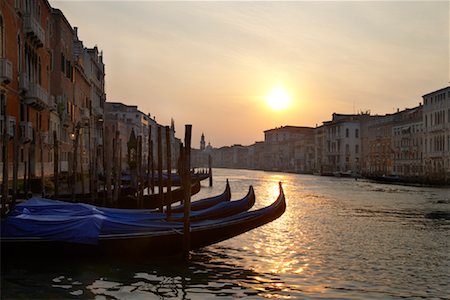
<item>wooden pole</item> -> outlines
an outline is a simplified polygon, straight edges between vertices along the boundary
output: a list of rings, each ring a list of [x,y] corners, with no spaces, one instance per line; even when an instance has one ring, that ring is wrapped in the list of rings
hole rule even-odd
[[[112,193],[112,202],[115,206],[116,203],[115,202],[116,198],[115,198],[117,186],[116,176],[117,170],[117,157],[118,155],[117,150],[118,152],[117,146],[117,142],[115,138],[115,136],[112,140],[112,181],[114,184],[113,190]]]
[[[119,168],[119,164],[121,157],[120,151],[121,151],[119,143],[119,137],[120,133],[117,129],[115,133],[115,137],[113,140],[113,153],[114,175],[114,181],[113,202],[116,207],[117,206],[120,182],[120,175],[121,171]]]
[[[152,152],[152,145],[151,147],[152,142],[151,133],[151,126],[149,125],[148,141],[148,145],[147,150],[148,150],[147,159],[147,178],[146,176],[147,182],[147,193],[150,194],[151,188],[151,186],[150,186],[152,182],[150,180],[150,175],[154,176],[151,174],[152,156],[151,150]]]
[[[32,190],[31,183],[31,173],[32,166],[31,161],[32,163],[32,158],[34,155],[35,145],[35,141],[34,141],[28,145],[28,162],[27,171],[28,169],[27,176],[27,194],[31,194],[32,193],[31,188]],[[36,132],[37,131],[33,130],[33,136],[36,136]]]
[[[19,134],[16,133],[14,137],[13,152],[13,184],[12,189],[13,187],[12,196],[12,207],[14,207],[16,203],[17,198],[18,182],[18,178],[19,158]],[[19,133],[20,131],[20,126],[19,128]]]
[[[159,203],[159,209],[162,213],[163,209],[164,197],[163,190],[162,161],[162,137],[161,126],[158,126],[157,135],[158,143],[157,148],[158,146],[158,183]]]
[[[213,185],[212,168],[212,158],[210,154],[209,153],[208,159],[209,175],[209,186],[212,187]]]
[[[44,166],[44,157],[43,136],[44,135],[40,134],[40,149],[41,173],[41,193],[42,197],[45,197],[45,185]]]
[[[93,186],[92,191],[93,195],[92,199],[94,203],[97,203],[99,186],[99,172],[98,159],[100,155],[100,148],[97,142],[97,138],[94,141],[94,153],[95,153],[93,157]]]
[[[150,177],[151,183],[150,182],[151,189],[151,193],[154,194],[155,192],[155,172],[154,155],[153,157],[154,149],[154,144],[153,139],[151,139],[150,144],[150,152],[151,170],[151,179]]]
[[[80,130],[80,134],[81,136],[79,142],[80,140],[80,169],[81,187],[81,192],[83,196],[85,193],[85,177],[83,165],[84,149],[84,142],[83,144],[84,136],[84,132]]]
[[[185,158],[185,153],[183,143],[180,143],[179,154],[178,164],[177,171],[181,181],[181,186],[183,189],[185,188],[183,184],[184,184],[184,180]],[[184,204],[184,196],[180,202],[182,204]]]
[[[8,194],[8,148],[9,136],[7,130],[7,121],[6,104],[6,100],[2,95],[2,103],[3,121],[2,145],[2,160],[3,164],[2,183],[2,190],[1,211],[1,215],[3,218],[6,214],[6,209]]]
[[[171,214],[171,208],[172,196],[171,189],[172,183],[172,179],[171,172],[172,174],[171,159],[171,147],[170,132],[170,128],[171,127],[167,126],[165,128],[166,146],[167,172],[168,175],[167,180],[167,219],[169,219]]]
[[[142,154],[142,136],[138,136],[138,144],[137,167],[137,172],[138,174],[137,178],[138,198],[139,206],[142,207],[143,191],[143,187],[142,160],[143,155]]]
[[[190,240],[190,217],[191,195],[191,190],[190,188],[191,184],[190,161],[191,136],[192,132],[192,125],[185,125],[185,159],[184,178],[183,182],[184,188],[184,221],[183,244],[183,260],[189,260]]]
[[[95,169],[94,162],[94,156],[96,155],[96,151],[93,150],[91,136],[91,117],[88,122],[88,169],[89,167],[88,173],[89,181],[88,179],[89,185],[89,191],[92,204],[93,203],[95,203],[94,190],[94,173]]]
[[[57,132],[55,131],[53,131],[53,140],[54,146],[53,144],[54,151],[53,156],[54,154],[54,161],[53,165],[54,169],[54,195],[57,196],[58,196],[59,190],[59,143],[57,137]]]
[[[117,176],[118,188],[116,198],[116,203],[117,205],[118,198],[121,192],[121,187],[122,189],[121,182],[122,162],[122,139],[119,138],[120,132],[118,131],[116,132],[118,143],[118,149],[119,147],[118,156],[118,173],[115,175]]]
[[[111,140],[110,131],[109,127],[105,126],[104,137],[103,158],[103,168],[105,172],[106,197],[106,200],[107,204],[110,204],[112,200],[111,179],[111,166],[114,162],[115,161],[111,161]]]
[[[27,184],[27,161],[28,160],[24,159],[24,165],[23,182],[23,191],[26,196],[28,191]]]
[[[77,161],[78,153],[79,133],[79,126],[77,125],[75,129],[75,135],[73,156],[72,173],[72,190],[71,188],[72,194],[72,201],[75,202],[75,189],[77,173]]]

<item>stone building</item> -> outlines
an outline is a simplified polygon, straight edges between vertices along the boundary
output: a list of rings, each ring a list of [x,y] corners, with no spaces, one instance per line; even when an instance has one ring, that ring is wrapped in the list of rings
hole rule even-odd
[[[158,155],[158,128],[161,128],[161,134],[163,163],[165,168],[166,146],[166,127],[159,124],[147,114],[139,111],[137,106],[133,105],[128,105],[118,102],[105,102],[104,106],[105,122],[105,130],[112,139],[117,130],[121,141],[122,161],[122,170],[127,170],[127,143],[130,137],[132,130],[137,137],[142,137],[142,152],[144,165],[146,165],[149,147],[149,134],[151,134],[151,140],[153,144],[153,150],[152,154],[154,163],[157,163]],[[172,162],[172,168],[175,168],[179,153],[179,139],[175,138],[175,130],[173,125],[169,127],[169,136],[171,148]]]
[[[421,96],[423,100],[424,143],[423,146],[424,172],[425,177],[429,180],[444,182],[450,182],[450,87],[446,87]]]
[[[0,53],[0,89],[2,109],[1,129],[6,131],[8,137],[1,142],[4,147],[2,152],[3,160],[7,162],[7,170],[18,169],[18,176],[22,177],[26,171],[30,177],[40,176],[44,170],[44,164],[50,160],[50,156],[48,152],[48,137],[45,133],[49,131],[49,112],[52,107],[49,94],[50,86],[50,77],[51,59],[49,51],[50,47],[49,39],[51,32],[50,28],[51,20],[51,7],[46,0],[25,1],[17,0],[3,0],[0,5],[0,38],[1,42]],[[13,140],[17,136],[16,150],[13,150]],[[13,169],[12,160],[18,161],[18,166]],[[10,179],[13,172],[7,172]]]
[[[322,167],[323,172],[328,173],[361,173],[361,122],[365,119],[366,115],[365,114],[357,115],[346,115],[334,113],[331,121],[323,122],[324,141],[323,154],[324,163]]]
[[[421,106],[404,110],[392,115],[393,116],[392,133],[391,132],[392,139],[391,144],[393,155],[393,165],[392,174],[398,175],[411,178],[418,178],[422,173],[423,164],[422,155],[423,144],[422,111],[423,107]]]
[[[368,143],[367,151],[364,152],[364,160],[362,168],[362,174],[370,176],[380,176],[393,174],[394,160],[394,156],[392,144],[392,137],[394,118],[392,115],[386,115],[371,122],[368,127],[367,131]]]
[[[264,169],[284,171],[294,172],[311,173],[313,172],[314,160],[314,128],[309,127],[289,126],[284,126],[277,128],[271,129],[264,131],[265,139],[265,160],[267,164]]]

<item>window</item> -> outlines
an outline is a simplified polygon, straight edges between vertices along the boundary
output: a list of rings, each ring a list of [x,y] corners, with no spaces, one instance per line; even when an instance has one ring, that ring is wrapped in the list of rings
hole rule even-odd
[[[22,68],[21,67],[22,60],[21,59],[22,55],[21,57],[21,44],[20,35],[18,35],[17,38],[17,68],[18,72],[20,72]]]
[[[359,152],[359,145],[355,145],[355,153],[358,154]]]
[[[61,72],[65,73],[65,58],[63,53],[61,53]]]
[[[38,61],[38,81],[39,85],[42,85],[42,80],[41,73],[42,73],[41,60],[39,56]]]
[[[345,133],[345,137],[348,138],[349,136],[349,130],[350,129],[346,128]]]
[[[359,138],[359,129],[355,129],[355,138]]]

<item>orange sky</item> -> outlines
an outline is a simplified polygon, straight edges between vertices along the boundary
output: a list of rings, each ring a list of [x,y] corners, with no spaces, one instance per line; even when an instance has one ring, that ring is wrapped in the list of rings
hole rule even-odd
[[[105,54],[107,99],[138,106],[141,111],[155,115],[158,122],[168,125],[174,117],[178,137],[184,137],[184,124],[193,124],[193,146],[197,148],[202,131],[214,147],[235,144],[247,145],[263,139],[263,130],[284,125],[313,126],[330,119],[332,112],[351,113],[370,110],[372,114],[383,114],[418,105],[422,95],[448,85],[449,77],[449,3],[445,1],[438,2],[370,1],[327,2],[307,1],[276,2],[254,1],[241,2],[139,1],[135,2],[117,1],[53,1],[51,5],[62,10],[71,24],[78,27],[79,37],[87,47],[98,46]],[[275,111],[266,104],[265,97],[276,85],[281,85],[291,96],[290,106],[285,110]]]

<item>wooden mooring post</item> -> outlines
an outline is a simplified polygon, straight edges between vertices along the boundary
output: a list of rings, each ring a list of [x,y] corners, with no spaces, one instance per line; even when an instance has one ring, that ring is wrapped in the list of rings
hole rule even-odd
[[[212,187],[213,185],[212,164],[212,158],[210,153],[208,157],[209,177],[209,186]]]
[[[72,175],[72,179],[71,198],[72,202],[75,202],[75,188],[77,180],[76,181],[77,175],[77,162],[78,152],[79,132],[80,128],[77,124],[75,132],[74,148],[73,152]]]
[[[120,137],[120,133],[119,130],[116,130],[114,139],[113,144],[114,154],[113,152],[114,160],[114,183],[113,200],[114,206],[118,206],[118,197],[120,192],[121,180],[121,170],[122,150]]]
[[[57,137],[57,132],[53,131],[53,151],[54,159],[53,157],[54,180],[54,195],[58,197],[59,191],[59,145]]]
[[[163,209],[164,198],[163,189],[163,179],[162,168],[163,170],[162,163],[163,165],[162,158],[162,133],[161,126],[158,126],[157,135],[158,143],[157,148],[158,146],[158,183],[159,189],[158,187],[159,199],[159,209],[162,213]]]
[[[18,163],[19,157],[19,134],[15,133],[13,144],[13,173],[12,194],[12,206],[13,208],[16,204],[17,197],[18,183],[18,175],[19,161]],[[19,131],[20,133],[20,129],[19,127]]]
[[[171,192],[172,182],[171,153],[170,129],[170,128],[171,127],[167,126],[165,128],[166,148],[166,156],[167,176],[167,200],[167,219],[169,219],[171,214],[171,210],[172,194]]]
[[[104,201],[108,204],[108,205],[112,203],[112,180],[111,182],[112,165],[115,161],[112,161],[111,152],[112,152],[111,135],[110,128],[105,126],[104,131],[104,135],[103,160],[103,167],[105,178],[106,196]]]
[[[147,168],[147,194],[151,194],[150,193],[151,190],[152,194],[154,193],[153,186],[153,177],[154,173],[153,166],[153,147],[152,142],[153,144],[152,137],[152,127],[148,125],[148,141]],[[150,176],[152,176],[152,180],[150,180]]]
[[[142,162],[143,158],[142,151],[142,136],[138,136],[137,139],[138,144],[137,145],[137,188],[139,207],[143,206],[142,200],[143,202],[143,179]]]
[[[191,183],[190,160],[191,139],[192,131],[192,125],[187,124],[189,125],[185,125],[185,151],[184,160],[185,160],[183,176],[184,196],[184,211],[183,250],[183,260],[189,260],[190,240],[190,220],[191,198],[191,188],[190,190]]]

